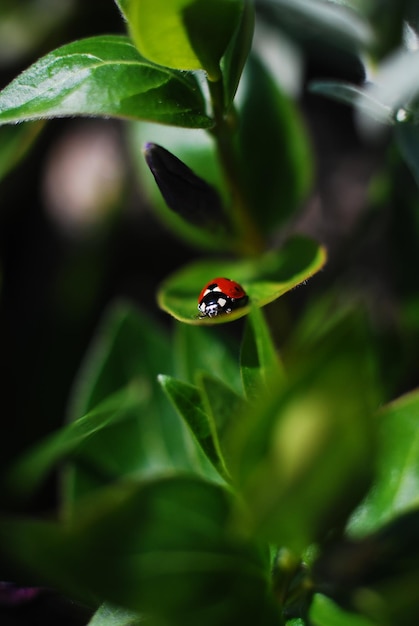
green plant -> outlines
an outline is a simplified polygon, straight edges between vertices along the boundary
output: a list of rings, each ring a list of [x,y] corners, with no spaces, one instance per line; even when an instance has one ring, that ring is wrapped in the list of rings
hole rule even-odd
[[[252,47],[254,4],[248,0],[118,0],[130,36],[97,36],[67,44],[37,61],[0,93],[0,122],[5,124],[65,116],[113,116],[128,120],[137,147],[142,146],[141,167],[160,219],[182,239],[209,254],[168,276],[156,294],[160,306],[176,320],[171,337],[153,321],[127,303],[116,303],[106,314],[71,395],[68,424],[7,468],[2,484],[14,506],[33,495],[57,466],[62,474],[61,500],[54,520],[2,515],[0,522],[0,550],[35,583],[53,586],[92,607],[91,626],[138,624],[146,618],[153,624],[220,626],[238,623],[341,626],[414,624],[418,607],[414,591],[419,574],[417,562],[417,430],[419,395],[415,391],[386,405],[376,333],[359,303],[342,304],[339,295],[325,294],[302,315],[279,350],[263,308],[311,277],[326,263],[326,249],[307,237],[285,235],[309,191],[313,176],[309,140],[295,105],[274,80],[256,45]],[[377,63],[396,43],[405,17],[380,24],[373,14],[362,16],[351,3],[269,1],[263,7],[271,17],[293,24],[307,18],[359,61],[358,50],[368,50]],[[197,316],[197,296],[204,285],[216,276],[228,276],[243,285],[250,302],[231,313],[210,318]],[[416,127],[414,104],[408,122],[396,114],[390,119],[407,160],[416,173],[416,143],[401,123]],[[353,93],[367,100],[363,88],[321,83],[311,89],[353,102]],[[245,317],[242,342],[232,347],[218,327]],[[27,139],[25,126],[4,135],[6,152]],[[376,24],[381,47],[370,44],[368,25]],[[407,111],[404,91],[396,104]],[[417,322],[409,327],[417,338]]]

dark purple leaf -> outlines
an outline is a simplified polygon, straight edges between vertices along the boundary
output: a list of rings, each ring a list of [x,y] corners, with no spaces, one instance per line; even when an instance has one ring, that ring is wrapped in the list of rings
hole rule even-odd
[[[220,196],[215,188],[193,172],[190,168],[174,155],[164,148],[156,144],[147,143],[144,149],[145,159],[154,177],[164,199],[169,208],[190,224],[213,231],[227,230],[227,223]]]

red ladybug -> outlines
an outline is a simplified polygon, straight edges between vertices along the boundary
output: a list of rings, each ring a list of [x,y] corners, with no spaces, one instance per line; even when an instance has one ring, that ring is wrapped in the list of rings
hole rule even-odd
[[[248,301],[248,296],[242,287],[236,282],[227,278],[219,277],[208,282],[200,293],[198,300],[198,309],[200,312],[200,318],[209,317],[214,317],[222,313],[229,313],[246,305]]]

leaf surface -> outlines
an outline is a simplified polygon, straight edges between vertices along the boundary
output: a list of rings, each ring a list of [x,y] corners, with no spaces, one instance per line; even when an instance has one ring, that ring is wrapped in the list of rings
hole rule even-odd
[[[157,143],[166,148],[194,170],[195,174],[199,176],[215,187],[225,203],[228,199],[223,176],[217,156],[215,144],[208,132],[202,129],[189,129],[166,126],[145,122],[137,122],[130,125],[127,139],[133,153],[135,162],[142,185],[152,207],[162,222],[184,240],[195,246],[200,250],[205,249],[225,251],[229,245],[229,240],[222,231],[218,234],[194,227],[168,208],[163,198],[152,174],[144,159],[144,146],[150,143]]]
[[[354,513],[349,525],[350,535],[361,536],[379,529],[386,523],[391,521],[399,515],[419,507],[419,391],[413,391],[385,407],[380,412],[377,417],[378,423],[378,444],[376,478],[373,485],[365,500]]]
[[[324,248],[305,238],[297,237],[288,241],[283,247],[255,260],[236,261],[217,259],[210,259],[196,262],[181,270],[170,277],[162,284],[158,292],[158,302],[161,308],[177,319],[186,323],[207,325],[234,321],[248,313],[251,306],[260,307],[268,304],[306,280],[322,268],[326,260],[326,253]],[[203,286],[216,276],[224,276],[238,282],[242,285],[249,297],[249,304],[228,314],[219,315],[213,318],[198,318],[197,299]]]
[[[311,147],[303,120],[292,100],[276,82],[266,66],[256,56],[251,55],[244,73],[244,86],[239,103],[240,124],[238,136],[243,185],[247,192],[253,219],[261,231],[269,236],[274,229],[286,223],[299,208],[310,188],[313,174],[313,161]]]
[[[119,607],[113,606],[108,603],[103,603],[92,617],[87,626],[141,626],[144,622],[144,618],[136,612]]]
[[[312,605],[310,609],[310,622],[315,626],[373,626],[377,623],[360,614],[343,610],[331,600],[325,596],[320,594],[315,594]]]
[[[105,482],[131,470],[139,463],[141,446],[139,438],[134,437],[136,417],[139,411],[144,410],[144,390],[131,388],[121,390],[110,396],[89,413],[48,437],[45,441],[35,446],[33,450],[25,454],[21,460],[15,464],[9,474],[8,484],[21,495],[25,496],[37,488],[51,471],[64,462],[74,461],[82,462],[84,457],[91,472],[96,473]],[[110,430],[115,450],[106,445],[103,435],[105,430]],[[129,433],[131,445],[128,446],[121,436],[122,431]],[[119,453],[118,446],[122,443],[124,449],[122,457]]]
[[[160,376],[159,380],[166,393],[179,413],[191,430],[197,441],[208,458],[222,475],[225,474],[224,462],[220,453],[217,434],[212,416],[207,412],[203,402],[200,390],[195,386],[167,376]]]
[[[172,68],[188,70],[206,70],[211,80],[220,80],[220,61],[239,22],[243,4],[242,0],[180,0],[173,0],[169,3],[165,0],[120,0],[120,5],[127,19],[130,32],[138,48],[145,57],[156,63]]]
[[[0,93],[0,123],[6,123],[66,116],[100,116],[150,120],[161,123],[198,128],[211,126],[211,121],[205,113],[205,104],[200,90],[193,75],[158,67],[142,58],[128,37],[114,35],[104,35],[81,40],[62,46],[39,60],[23,72]]]
[[[276,348],[271,337],[270,331],[261,309],[252,308],[248,317],[245,333],[242,344],[241,355],[241,375],[246,395],[249,399],[255,398],[261,393],[265,393],[270,381],[274,380],[276,385],[286,376]]]
[[[147,316],[125,303],[118,303],[111,307],[105,316],[77,377],[69,407],[70,419],[74,420],[89,412],[117,391],[126,388],[140,389],[143,396],[143,404],[130,422],[98,434],[95,442],[86,446],[83,454],[100,466],[115,463],[117,477],[134,472],[142,477],[172,470],[186,470],[215,476],[212,466],[208,463],[183,423],[167,401],[158,382],[158,376],[163,373],[170,375],[173,371],[172,352],[169,337]],[[77,466],[68,471],[64,494],[65,504],[69,512],[79,497],[98,487],[97,481],[93,481],[89,466]]]
[[[175,330],[175,371],[177,377],[193,384],[197,383],[197,374],[204,373],[215,378],[228,382],[229,386],[238,394],[242,394],[242,385],[238,365],[238,358],[239,349],[235,342],[231,342],[231,338],[213,328],[206,328],[183,324],[177,324]]]

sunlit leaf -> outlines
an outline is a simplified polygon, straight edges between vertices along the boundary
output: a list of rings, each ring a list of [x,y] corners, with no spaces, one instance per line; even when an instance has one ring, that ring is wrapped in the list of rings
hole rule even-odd
[[[6,123],[64,116],[100,116],[149,120],[168,124],[193,127],[211,127],[211,121],[206,114],[204,100],[194,76],[156,66],[142,58],[128,37],[113,35],[105,35],[76,41],[61,47],[43,57],[14,79],[0,94],[0,123]]]
[[[220,80],[220,61],[239,22],[243,4],[243,0],[181,0],[173,0],[169,3],[165,0],[119,0],[119,4],[127,19],[130,32],[141,53],[147,58],[154,62],[171,68],[191,70],[204,69],[212,80]]]

